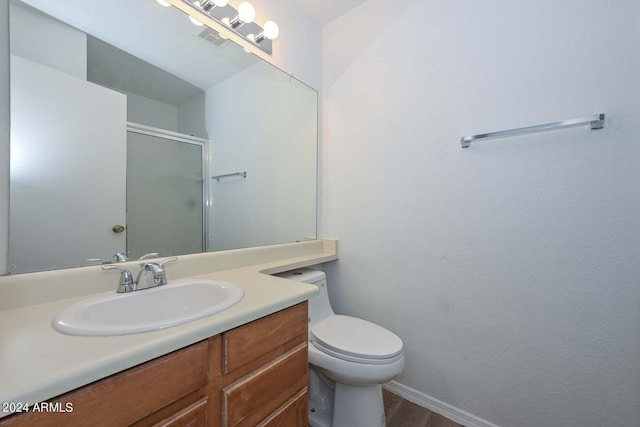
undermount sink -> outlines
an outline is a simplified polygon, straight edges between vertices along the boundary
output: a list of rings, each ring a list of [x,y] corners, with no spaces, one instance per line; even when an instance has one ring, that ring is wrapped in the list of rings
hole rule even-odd
[[[58,331],[73,335],[121,335],[152,331],[167,328],[197,320],[223,311],[238,303],[244,297],[244,291],[238,286],[229,282],[204,281],[178,282],[143,290],[126,293],[111,292],[87,298],[68,307],[59,313],[52,322],[52,326]]]

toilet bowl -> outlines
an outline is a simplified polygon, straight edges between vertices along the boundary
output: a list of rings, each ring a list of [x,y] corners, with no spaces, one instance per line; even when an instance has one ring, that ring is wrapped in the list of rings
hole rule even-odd
[[[298,269],[280,274],[278,276],[315,285],[319,288],[320,294],[309,300],[309,422],[312,427],[372,427],[385,426],[385,420],[381,384],[394,378],[403,371],[405,362],[402,340],[390,331],[376,324],[355,317],[336,315],[331,308],[326,287],[326,277],[323,272],[309,269]]]

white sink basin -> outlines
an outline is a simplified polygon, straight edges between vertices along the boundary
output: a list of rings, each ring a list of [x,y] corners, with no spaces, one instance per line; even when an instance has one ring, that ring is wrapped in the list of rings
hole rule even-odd
[[[68,307],[57,315],[52,324],[57,331],[72,335],[121,335],[152,331],[167,328],[200,319],[220,312],[238,303],[244,296],[243,290],[235,284],[217,281],[193,281],[165,285],[154,288],[126,293],[111,292],[88,298]]]

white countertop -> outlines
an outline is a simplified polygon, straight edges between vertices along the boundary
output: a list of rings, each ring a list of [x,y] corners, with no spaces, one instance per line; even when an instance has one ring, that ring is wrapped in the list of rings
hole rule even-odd
[[[57,300],[0,311],[0,404],[7,402],[32,404],[51,398],[126,369],[306,300],[317,293],[317,288],[307,284],[279,278],[270,274],[338,259],[334,246],[324,244],[318,246],[320,250],[295,257],[191,276],[194,279],[219,280],[235,283],[244,289],[245,295],[238,304],[218,314],[193,322],[157,331],[128,335],[100,337],[73,336],[60,333],[51,327],[51,321],[62,309],[86,296]],[[9,415],[0,408],[0,418]],[[113,283],[114,292],[118,280]]]

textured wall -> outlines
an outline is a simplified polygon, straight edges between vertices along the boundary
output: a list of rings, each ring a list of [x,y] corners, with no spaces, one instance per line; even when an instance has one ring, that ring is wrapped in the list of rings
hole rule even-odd
[[[407,367],[398,381],[445,403],[501,426],[640,426],[640,168],[640,116],[638,1],[550,1],[527,3],[502,0],[442,2],[401,0],[390,9],[382,0],[370,0],[324,27],[325,128],[324,173],[324,236],[340,239],[340,261],[328,269],[331,295],[336,311],[376,321],[401,335],[406,345]],[[465,135],[572,118],[601,112],[609,114],[607,128],[595,132],[583,127],[478,143],[463,151],[458,140]]]

